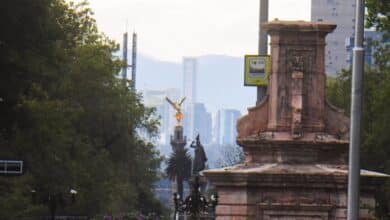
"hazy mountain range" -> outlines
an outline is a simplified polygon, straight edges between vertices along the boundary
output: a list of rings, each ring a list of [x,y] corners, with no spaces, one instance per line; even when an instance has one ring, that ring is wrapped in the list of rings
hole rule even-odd
[[[234,57],[222,55],[206,55],[198,57],[197,86],[197,101],[205,104],[208,111],[215,113],[220,109],[237,109],[246,114],[246,108],[254,105],[256,97],[256,89],[253,87],[243,87],[243,57]],[[140,54],[137,61],[137,89],[140,90],[146,89],[159,90],[170,88],[175,88],[182,89],[182,67],[181,63],[163,61]]]

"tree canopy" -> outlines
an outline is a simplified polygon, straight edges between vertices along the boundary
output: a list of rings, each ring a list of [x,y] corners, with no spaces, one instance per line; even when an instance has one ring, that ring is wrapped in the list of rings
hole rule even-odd
[[[122,61],[113,55],[118,48],[117,44],[98,31],[92,12],[86,2],[75,4],[59,0],[15,1],[7,0],[0,7],[0,22],[3,29],[0,35],[0,159],[16,159],[25,161],[26,169],[24,175],[16,177],[0,177],[0,219],[16,219],[26,216],[38,216],[47,215],[47,208],[41,204],[33,204],[31,200],[31,190],[36,190],[38,199],[44,202],[48,195],[60,193],[67,194],[71,188],[76,189],[78,193],[76,203],[59,210],[59,212],[92,216],[122,212],[147,211],[161,212],[161,210],[153,197],[151,189],[161,160],[153,145],[144,138],[156,136],[158,122],[151,117],[153,111],[142,104],[140,95],[128,87],[116,76],[122,66]]]

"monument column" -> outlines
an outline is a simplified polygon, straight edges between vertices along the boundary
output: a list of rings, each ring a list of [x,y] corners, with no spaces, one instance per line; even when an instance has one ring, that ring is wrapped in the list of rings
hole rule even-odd
[[[179,125],[176,125],[174,128],[174,133],[171,137],[170,143],[172,148],[172,151],[176,151],[179,149],[183,149],[187,142],[186,143],[186,138],[183,133],[183,126]]]

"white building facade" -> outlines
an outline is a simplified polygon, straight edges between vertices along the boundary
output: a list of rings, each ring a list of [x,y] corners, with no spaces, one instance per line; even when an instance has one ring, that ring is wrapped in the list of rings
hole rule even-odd
[[[350,67],[348,60],[348,53],[345,48],[346,48],[346,44],[351,37],[353,37],[355,29],[355,0],[311,0],[311,21],[320,21],[333,23],[337,24],[337,27],[333,33],[329,34],[326,38],[325,61],[325,67],[327,75],[336,75],[337,72],[341,71],[341,69]]]

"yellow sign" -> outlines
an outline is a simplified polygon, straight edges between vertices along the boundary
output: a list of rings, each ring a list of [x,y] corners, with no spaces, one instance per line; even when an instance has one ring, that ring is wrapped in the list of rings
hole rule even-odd
[[[266,55],[245,55],[244,79],[244,85],[247,86],[256,86],[267,85],[268,83],[268,75],[270,74],[271,70],[270,56]]]

